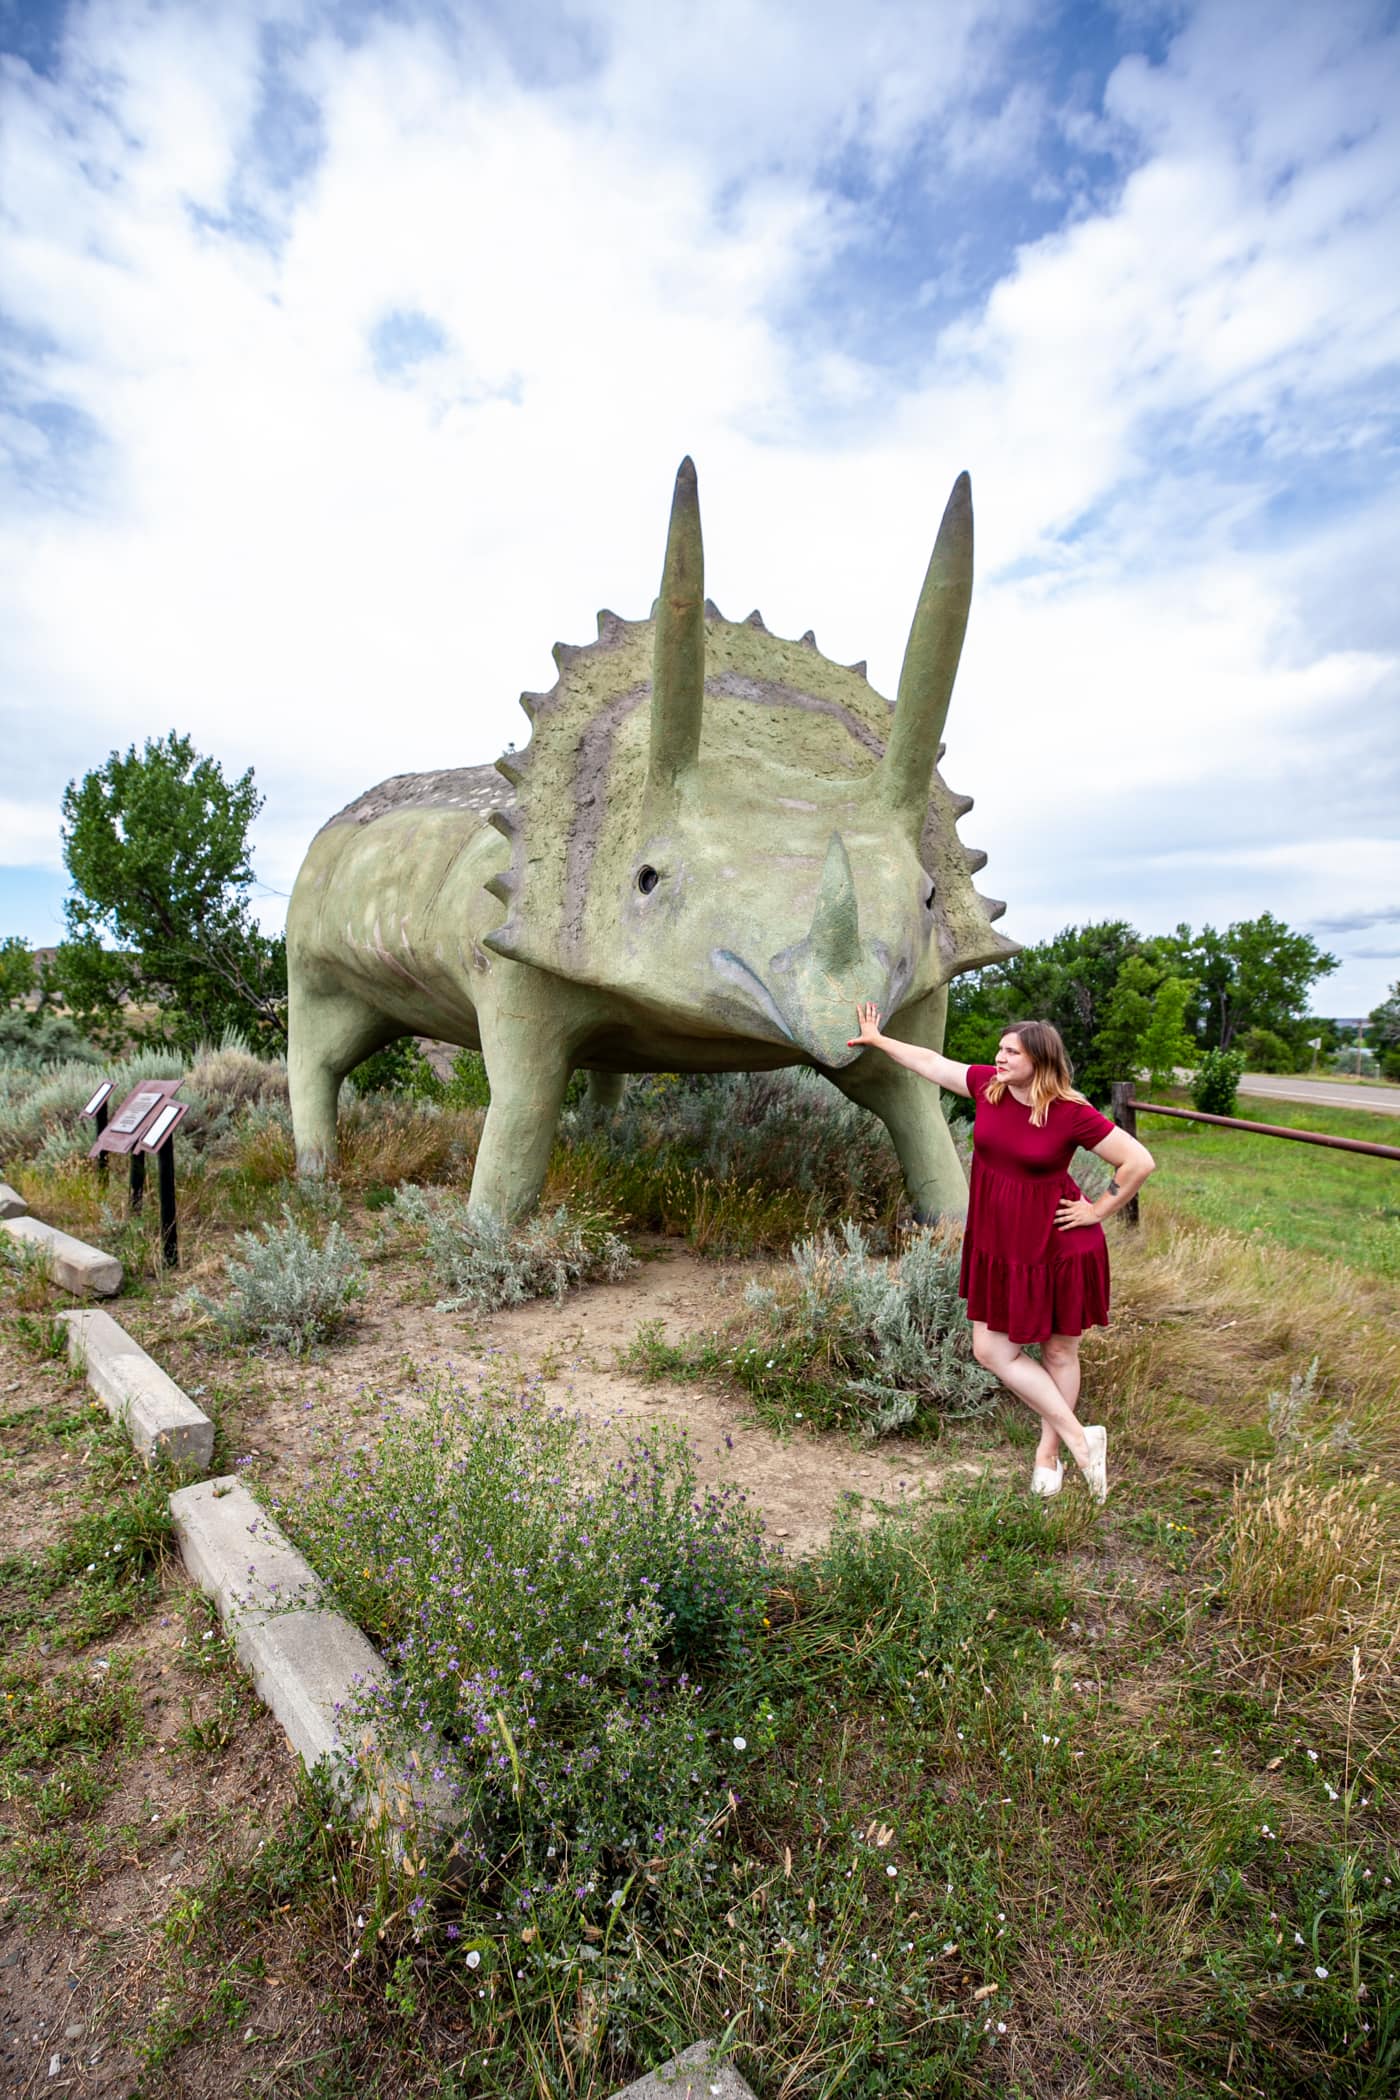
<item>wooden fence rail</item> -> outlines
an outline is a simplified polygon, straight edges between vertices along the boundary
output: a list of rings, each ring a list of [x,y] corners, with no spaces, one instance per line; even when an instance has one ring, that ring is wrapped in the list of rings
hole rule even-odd
[[[1210,1114],[1197,1110],[1136,1099],[1132,1081],[1119,1081],[1112,1084],[1112,1113],[1114,1122],[1132,1136],[1137,1136],[1136,1117],[1139,1112],[1198,1122],[1260,1135],[1400,1161],[1400,1148],[1372,1142]],[[1138,1199],[1135,1195],[1123,1209],[1124,1222],[1135,1225],[1138,1221]]]

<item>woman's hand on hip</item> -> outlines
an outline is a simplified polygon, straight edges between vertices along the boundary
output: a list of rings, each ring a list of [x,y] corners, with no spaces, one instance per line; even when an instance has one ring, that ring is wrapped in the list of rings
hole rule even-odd
[[[1093,1205],[1081,1196],[1077,1198],[1065,1198],[1060,1202],[1055,1215],[1056,1226],[1063,1231],[1096,1224],[1100,1222]]]

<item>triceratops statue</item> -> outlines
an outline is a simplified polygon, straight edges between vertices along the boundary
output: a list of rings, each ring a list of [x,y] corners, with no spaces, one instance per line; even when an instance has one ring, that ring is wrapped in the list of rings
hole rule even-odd
[[[392,778],[348,806],[316,835],[295,886],[288,919],[290,1082],[299,1171],[314,1176],[335,1158],[338,1086],[360,1059],[408,1032],[482,1049],[492,1092],[471,1189],[472,1208],[511,1218],[537,1200],[570,1072],[585,1070],[596,1105],[616,1105],[627,1072],[714,1072],[809,1064],[888,1125],[917,1217],[963,1212],[966,1183],[933,1087],[881,1055],[850,1050],[857,1000],[874,999],[895,1036],[941,1048],[949,978],[1015,951],[990,923],[1005,907],[980,898],[969,878],[986,857],[959,844],[955,822],[972,804],[945,788],[935,765],[968,615],[972,574],[971,485],[961,475],[947,504],[911,631],[893,712],[857,666],[837,666],[820,653],[810,632],[793,642],[768,634],[758,613],[732,624],[705,599],[696,473],[687,458],[677,475],[660,598],[644,622],[600,613],[596,643],[554,648],[559,677],[550,693],[521,696],[534,730],[528,749],[489,766]]]

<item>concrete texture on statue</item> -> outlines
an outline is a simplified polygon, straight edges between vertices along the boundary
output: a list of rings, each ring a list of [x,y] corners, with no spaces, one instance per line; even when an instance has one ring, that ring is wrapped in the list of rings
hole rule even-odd
[[[38,1250],[53,1281],[76,1295],[112,1296],[120,1291],[123,1281],[123,1268],[116,1258],[28,1215],[0,1219],[0,1229],[22,1244]]]
[[[0,1181],[0,1220],[17,1217],[27,1214],[29,1209],[27,1201],[7,1183]]]
[[[159,1458],[201,1471],[211,1462],[215,1425],[108,1313],[96,1307],[61,1312],[57,1317],[67,1326],[69,1359],[82,1368],[88,1383],[104,1402],[110,1416],[125,1427],[136,1452],[147,1460]]]
[[[711,2059],[712,2044],[702,2040],[612,2096],[612,2100],[711,2100],[711,2096],[718,2096],[718,2100],[754,2100],[753,2091],[728,2061],[714,2063]]]
[[[808,1064],[887,1123],[918,1216],[963,1212],[966,1184],[933,1087],[879,1055],[849,1050],[858,999],[875,1000],[892,1035],[940,1049],[949,978],[1015,951],[990,922],[1004,907],[979,897],[970,878],[986,857],[961,845],[955,827],[971,800],[951,794],[935,768],[971,599],[973,511],[965,474],[950,495],[912,626],[894,709],[866,682],[865,667],[826,660],[810,632],[794,642],[768,634],[758,613],[731,623],[705,599],[697,484],[688,459],[678,472],[660,598],[647,621],[600,613],[596,643],[554,648],[559,677],[549,693],[521,697],[534,729],[528,749],[488,767],[395,777],[350,804],[315,837],[297,881],[288,917],[291,1097],[300,1172],[314,1175],[335,1159],[338,1084],[357,1061],[409,1032],[483,1050],[492,1092],[470,1196],[473,1207],[512,1217],[537,1199],[570,1072],[585,1069],[597,1106],[616,1104],[626,1072],[725,1071]]]

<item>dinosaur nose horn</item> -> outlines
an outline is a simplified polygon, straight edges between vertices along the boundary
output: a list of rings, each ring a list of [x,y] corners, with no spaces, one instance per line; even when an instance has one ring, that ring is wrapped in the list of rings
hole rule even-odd
[[[848,856],[839,833],[833,833],[829,842],[809,936],[814,957],[828,974],[836,976],[856,967],[861,955],[857,898]]]

